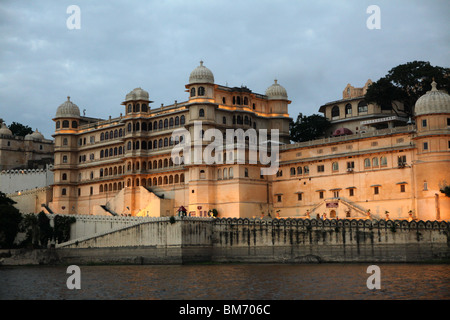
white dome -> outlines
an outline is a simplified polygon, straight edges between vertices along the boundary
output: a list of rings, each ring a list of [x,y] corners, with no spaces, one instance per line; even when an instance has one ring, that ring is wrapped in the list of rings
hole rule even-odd
[[[288,98],[287,92],[285,88],[277,83],[277,80],[275,79],[273,84],[266,90],[265,95],[270,99],[268,100],[273,100],[278,99],[287,100]]]
[[[45,139],[43,135],[38,130],[37,128],[36,131],[35,131],[31,134],[29,134],[25,136],[25,140],[32,140],[34,139],[43,140]]]
[[[73,118],[79,118],[80,116],[80,111],[77,105],[73,103],[70,101],[70,97],[68,96],[66,101],[59,106],[57,110],[55,118],[68,118],[66,117]]]
[[[432,85],[432,89],[422,96],[416,101],[415,108],[415,115],[417,116],[427,114],[450,113],[450,95],[445,92],[441,90],[437,90],[437,85],[434,80],[431,85]]]
[[[126,97],[125,101],[142,100],[149,101],[149,93],[141,88],[140,87],[134,89],[126,95]]]
[[[203,65],[203,61],[200,61],[200,65],[193,70],[190,75],[189,80],[189,84],[204,83],[209,83],[214,84],[214,76],[210,69],[209,69],[204,66]]]
[[[6,135],[13,136],[12,131],[9,129],[8,128],[5,123],[2,123],[1,126],[0,131],[0,135]]]

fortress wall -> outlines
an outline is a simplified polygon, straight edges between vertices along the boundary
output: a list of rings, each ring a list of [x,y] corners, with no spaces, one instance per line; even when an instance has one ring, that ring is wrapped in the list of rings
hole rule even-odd
[[[66,243],[57,245],[57,251],[74,261],[78,258],[82,262],[91,259],[98,262],[113,263],[120,261],[130,263],[183,263],[195,261],[212,262],[277,263],[338,262],[399,262],[448,261],[450,257],[450,231],[448,222],[429,221],[383,220],[352,220],[262,219],[223,219],[176,217],[174,222],[165,218],[141,218],[125,227],[121,227],[92,236],[72,240]]]

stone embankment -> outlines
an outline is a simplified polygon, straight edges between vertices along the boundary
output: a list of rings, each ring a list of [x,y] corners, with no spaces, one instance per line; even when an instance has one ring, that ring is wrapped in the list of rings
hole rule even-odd
[[[17,264],[105,264],[176,264],[202,262],[225,263],[233,262],[252,263],[301,263],[342,262],[387,263],[400,262],[450,262],[450,223],[444,221],[368,220],[262,219],[216,219],[206,218],[176,217],[174,218],[152,218],[134,219],[128,223],[122,223],[108,230],[89,234],[84,232],[82,237],[77,237],[50,250],[36,250],[32,252],[11,250],[11,256],[0,255],[0,264],[6,265]],[[82,222],[84,230],[88,230],[86,222]]]

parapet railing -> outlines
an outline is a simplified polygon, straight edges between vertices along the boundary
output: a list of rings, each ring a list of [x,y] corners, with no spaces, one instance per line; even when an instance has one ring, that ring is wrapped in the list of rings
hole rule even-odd
[[[269,219],[265,218],[261,219],[235,218],[217,218],[213,220],[215,224],[224,225],[255,225],[278,226],[320,227],[332,227],[365,228],[371,229],[369,228],[416,229],[421,229],[450,230],[450,222],[446,221],[414,220],[410,221],[406,220],[386,220],[364,219],[315,219],[293,218]]]

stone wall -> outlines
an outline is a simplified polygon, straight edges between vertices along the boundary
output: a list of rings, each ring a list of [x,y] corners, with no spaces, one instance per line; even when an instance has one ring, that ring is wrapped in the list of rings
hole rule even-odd
[[[221,219],[178,217],[173,220],[162,218],[139,218],[125,227],[120,227],[57,245],[57,249],[66,262],[78,260],[83,263],[90,260],[103,263],[117,263],[127,261],[131,263],[182,263],[194,261],[219,262],[274,263],[339,262],[401,262],[448,261],[450,257],[450,236],[449,223],[444,221],[434,221],[378,220],[336,220],[280,219]]]

